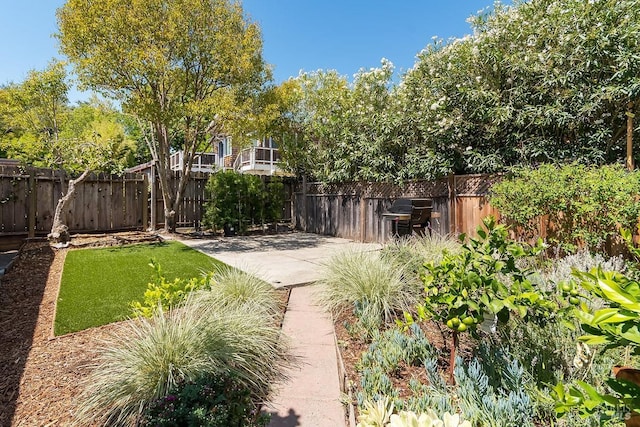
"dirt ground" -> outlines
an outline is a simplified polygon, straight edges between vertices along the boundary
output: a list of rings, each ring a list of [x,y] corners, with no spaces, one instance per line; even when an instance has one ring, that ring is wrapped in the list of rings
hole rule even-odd
[[[47,242],[25,244],[11,269],[0,281],[0,426],[65,426],[71,423],[80,381],[89,371],[89,365],[95,357],[99,342],[120,325],[113,324],[60,337],[53,338],[53,324],[59,285],[67,249],[52,249]],[[121,233],[116,235],[75,236],[72,247],[115,245],[148,240],[150,236],[143,233]]]

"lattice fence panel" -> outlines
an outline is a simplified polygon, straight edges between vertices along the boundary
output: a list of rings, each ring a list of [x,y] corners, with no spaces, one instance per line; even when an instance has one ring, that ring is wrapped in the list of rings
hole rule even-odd
[[[489,194],[489,191],[492,185],[501,180],[501,176],[497,175],[464,175],[455,177],[455,191],[457,196],[485,196]]]
[[[448,184],[446,179],[435,181],[414,181],[408,182],[403,185],[399,185],[388,183],[376,183],[360,182],[335,184],[313,183],[308,184],[307,194],[338,195],[362,195],[371,198],[386,198],[390,199],[401,198],[422,197],[426,198],[437,197],[443,197],[448,195]]]

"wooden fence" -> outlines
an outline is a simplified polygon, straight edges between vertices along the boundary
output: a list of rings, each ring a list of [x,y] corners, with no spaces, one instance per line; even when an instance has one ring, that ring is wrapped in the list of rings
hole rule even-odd
[[[164,227],[164,208],[158,180],[150,180],[146,173],[127,173],[121,176],[105,174],[93,174],[76,187],[76,194],[63,218],[72,233],[84,233],[131,230],[145,230],[151,226],[151,221],[155,218],[155,228]],[[12,164],[0,165],[0,237],[29,237],[46,235],[51,229],[56,206],[68,182],[65,172],[39,168],[25,167]],[[186,186],[182,202],[176,214],[177,225],[200,228],[206,204],[208,200],[205,189],[209,173],[192,173]],[[283,220],[291,220],[294,182],[285,182],[285,202],[283,208]],[[176,172],[171,179],[172,189],[176,187],[179,177]],[[155,203],[155,210],[150,208]]]
[[[285,182],[285,204],[283,208],[283,219],[292,220],[298,228],[310,232],[337,236],[367,242],[383,242],[389,239],[391,232],[391,223],[383,218],[393,200],[399,198],[430,198],[433,202],[431,221],[432,229],[441,234],[472,233],[486,215],[499,213],[486,202],[487,190],[497,177],[479,175],[449,176],[436,182],[418,181],[399,186],[386,184],[360,183],[329,185],[303,183],[295,188],[294,182]],[[154,215],[158,229],[164,222],[164,210],[158,180],[149,180],[145,174],[128,173],[121,176],[93,174],[77,187],[76,196],[63,217],[71,232],[102,232],[120,230],[147,229]],[[67,179],[63,172],[10,165],[0,165],[0,236],[19,235],[29,236],[46,235],[51,228],[56,205],[62,195],[63,181]],[[188,183],[176,219],[179,226],[200,227],[207,199],[205,189],[209,174],[193,173]],[[172,178],[172,185],[177,185],[177,174]],[[155,213],[149,208],[155,202]]]
[[[499,217],[499,212],[488,204],[487,197],[488,189],[499,177],[486,175],[471,175],[453,176],[436,181],[413,181],[402,186],[376,183],[355,183],[331,185],[325,185],[317,183],[300,183],[294,196],[294,217],[296,227],[305,231],[336,236],[366,242],[386,242],[391,236],[391,222],[384,219],[383,215],[396,198],[430,198],[433,203],[431,222],[432,230],[441,234],[475,233],[476,228],[484,217],[491,214]]]
[[[176,214],[176,225],[181,226],[199,228],[202,221],[206,204],[209,200],[207,197],[205,189],[210,174],[201,172],[191,174],[184,191],[182,203]],[[160,228],[164,227],[165,218],[164,211],[164,205],[158,178],[151,183],[157,188],[150,190],[152,196],[155,200],[155,215],[150,211],[150,219],[155,218],[155,228]],[[173,193],[176,190],[181,174],[175,171],[172,175],[170,183]]]
[[[145,176],[136,174],[125,174],[121,176],[114,176],[106,174],[92,174],[76,188],[76,194],[67,211],[62,214],[71,232],[94,232],[112,230],[142,229],[147,220],[147,196],[148,184]],[[64,172],[38,168],[24,167],[12,165],[0,165],[0,235],[24,235],[28,236],[45,235],[50,231],[56,206],[63,193],[63,184],[68,182]]]

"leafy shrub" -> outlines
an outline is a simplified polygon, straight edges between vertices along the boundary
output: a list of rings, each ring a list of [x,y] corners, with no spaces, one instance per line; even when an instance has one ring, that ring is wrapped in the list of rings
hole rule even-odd
[[[394,318],[396,312],[409,309],[417,303],[420,286],[418,281],[414,274],[407,274],[397,267],[396,263],[383,257],[379,252],[348,251],[333,256],[324,266],[322,278],[318,282],[320,287],[319,298],[322,304],[331,311],[338,312],[344,309],[350,309],[355,307],[359,316],[366,324],[373,325],[379,324],[383,320],[388,322]]]
[[[536,169],[516,169],[511,176],[501,182],[494,185],[491,190],[490,203],[499,209],[504,218],[534,236],[541,236],[544,231],[540,229],[542,218],[546,218],[545,228],[548,234],[547,241],[568,252],[574,252],[579,248],[583,247],[593,251],[603,247],[606,242],[618,234],[619,227],[634,229],[640,214],[640,200],[636,197],[640,192],[640,181],[638,172],[628,172],[619,165],[591,167],[575,164],[560,166],[545,164]]]
[[[483,323],[485,314],[490,314],[497,320],[505,322],[515,313],[524,319],[530,312],[545,313],[555,308],[555,304],[536,288],[529,279],[530,271],[519,269],[517,261],[522,258],[531,257],[540,252],[540,245],[533,248],[509,240],[505,225],[497,225],[494,217],[488,217],[483,220],[484,227],[477,228],[478,238],[469,238],[458,253],[445,255],[439,263],[426,263],[423,277],[424,285],[424,304],[416,308],[419,320],[431,319],[441,322],[453,331],[450,360],[450,377],[453,378],[458,342],[458,334],[468,332],[475,334],[479,325]],[[415,320],[411,314],[405,313],[406,323],[411,323]]]
[[[282,208],[284,201],[284,189],[281,179],[277,177],[271,177],[268,183],[263,182],[259,176],[247,174],[240,174],[233,171],[222,171],[212,175],[207,184],[206,188],[210,201],[206,204],[203,219],[203,226],[218,230],[224,228],[238,230],[243,233],[249,223],[262,223],[274,221],[281,218]]]
[[[588,272],[595,268],[600,268],[605,271],[615,271],[623,273],[627,270],[626,263],[622,257],[612,257],[607,259],[600,254],[592,254],[587,251],[583,250],[554,260],[552,266],[541,275],[544,284],[549,289],[561,283],[570,281],[574,279],[573,274],[575,270],[583,272]]]
[[[233,377],[215,374],[202,377],[179,385],[165,396],[153,402],[145,411],[142,417],[141,426],[165,427],[180,426],[227,427],[256,427],[266,425],[267,420],[256,416],[259,410],[252,398],[250,389],[241,385]]]
[[[133,312],[133,316],[137,317],[141,316],[149,318],[154,314],[159,307],[166,310],[176,306],[184,300],[189,292],[207,287],[210,279],[210,274],[204,274],[198,278],[185,279],[175,278],[173,282],[167,281],[160,265],[156,262],[152,260],[149,265],[154,269],[154,280],[148,284],[142,302],[136,300],[130,304]]]
[[[124,325],[119,333],[106,342],[92,372],[85,381],[85,389],[80,400],[81,408],[78,417],[80,423],[107,422],[111,425],[135,425],[141,410],[186,382],[195,381],[213,373],[228,372],[242,386],[250,388],[252,398],[259,402],[269,395],[272,385],[286,378],[282,370],[291,364],[287,344],[280,331],[262,312],[248,311],[233,305],[205,305],[196,303],[190,296],[183,303],[169,312],[159,309],[151,319],[142,318]]]

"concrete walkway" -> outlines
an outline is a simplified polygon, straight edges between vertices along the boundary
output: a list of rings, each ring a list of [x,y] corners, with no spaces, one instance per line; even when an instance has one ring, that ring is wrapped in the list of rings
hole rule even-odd
[[[345,413],[341,403],[333,324],[329,315],[314,303],[314,286],[304,286],[320,278],[322,263],[335,254],[348,250],[377,250],[381,246],[377,244],[360,244],[344,239],[301,233],[291,233],[279,235],[224,238],[209,240],[182,240],[186,244],[228,264],[255,274],[277,287],[292,286],[288,307],[283,324],[283,330],[292,340],[294,354],[300,359],[300,366],[289,372],[290,380],[282,386],[270,405],[266,409],[271,415],[270,427],[338,427],[346,425]]]

